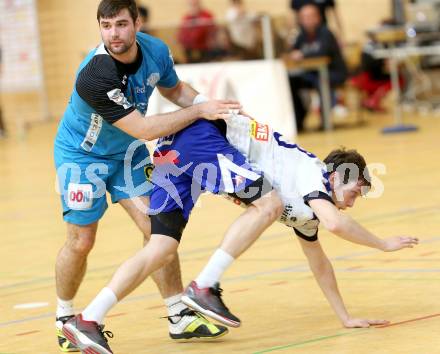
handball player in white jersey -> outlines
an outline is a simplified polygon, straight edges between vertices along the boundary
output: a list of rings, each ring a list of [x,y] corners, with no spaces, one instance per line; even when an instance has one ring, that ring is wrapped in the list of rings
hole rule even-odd
[[[339,292],[332,265],[323,250],[318,239],[318,227],[320,222],[329,231],[349,241],[385,251],[394,251],[417,244],[418,240],[412,237],[394,237],[386,239],[379,239],[348,216],[340,211],[354,206],[356,198],[368,192],[371,187],[370,178],[365,159],[355,150],[338,149],[331,152],[323,162],[314,155],[295,144],[289,142],[280,134],[272,130],[268,125],[259,123],[244,116],[235,115],[227,121],[227,140],[248,159],[250,163],[263,172],[265,177],[278,192],[284,204],[284,210],[278,221],[293,229],[299,240],[314,275],[331,306],[344,326],[348,328],[357,327],[368,327],[372,325],[387,324],[386,320],[375,320],[356,318],[349,315]],[[238,200],[226,194],[227,199],[234,199],[235,204],[243,204]]]

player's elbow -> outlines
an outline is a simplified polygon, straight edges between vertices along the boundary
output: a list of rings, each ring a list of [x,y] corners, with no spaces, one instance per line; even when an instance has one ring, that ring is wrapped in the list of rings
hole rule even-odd
[[[346,216],[342,213],[338,211],[334,211],[336,212],[326,213],[322,215],[321,214],[320,221],[325,229],[334,234],[339,235],[342,233],[344,233],[347,226],[347,220]]]
[[[158,87],[160,94],[168,100],[174,103],[182,96],[184,88],[184,83],[180,81],[174,86],[175,87],[169,88]]]
[[[160,138],[160,134],[157,133],[154,128],[149,127],[142,130],[144,131],[141,132],[141,136],[140,138],[147,141],[152,141],[156,139]]]
[[[342,220],[339,218],[334,218],[336,219],[327,220],[323,222],[323,227],[324,225],[325,229],[334,234],[340,234],[343,230],[344,229]]]
[[[145,133],[144,135],[143,133],[141,139],[147,141],[152,141],[158,138],[158,137],[153,134],[149,133]]]

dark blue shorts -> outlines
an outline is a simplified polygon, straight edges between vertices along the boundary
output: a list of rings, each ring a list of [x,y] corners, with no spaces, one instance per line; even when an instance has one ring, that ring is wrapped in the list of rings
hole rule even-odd
[[[200,194],[206,191],[216,194],[224,194],[248,193],[247,197],[252,201],[252,194],[262,193],[249,186],[262,179],[262,173],[250,164],[244,156],[228,142],[217,126],[207,120],[199,120],[176,134],[159,139],[154,156],[155,169],[153,175],[153,191],[151,195],[150,208],[151,215],[179,210],[183,213],[183,217],[187,220]]]

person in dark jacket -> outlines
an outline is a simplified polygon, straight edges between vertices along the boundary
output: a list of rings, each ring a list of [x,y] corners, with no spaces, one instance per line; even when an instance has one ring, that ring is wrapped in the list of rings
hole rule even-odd
[[[337,10],[336,1],[334,0],[291,0],[290,5],[291,9],[296,13],[300,11],[303,6],[307,5],[312,4],[317,6],[320,12],[323,23],[327,25],[328,21],[328,14],[331,13],[336,24],[339,34],[342,35],[343,33],[342,22],[340,18],[339,14]]]
[[[300,34],[298,36],[289,55],[293,60],[300,61],[306,58],[321,57],[327,57],[331,59],[328,67],[330,84],[332,88],[342,85],[346,80],[348,75],[347,68],[338,43],[332,32],[323,24],[319,10],[315,5],[310,4],[302,7],[299,13]],[[319,90],[319,74],[315,71],[307,71],[297,75],[290,75],[289,78],[294,106],[298,131],[302,131],[304,127],[304,120],[307,113],[307,108],[302,99],[299,91],[306,88]],[[332,106],[336,106],[336,100],[334,92],[332,92]]]

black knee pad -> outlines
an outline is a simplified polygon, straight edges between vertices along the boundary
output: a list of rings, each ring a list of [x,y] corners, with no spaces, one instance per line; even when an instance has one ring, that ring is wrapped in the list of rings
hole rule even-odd
[[[162,212],[158,214],[150,216],[151,224],[151,234],[159,234],[171,237],[180,242],[182,235],[188,221],[185,219],[181,210],[176,210],[169,212]]]
[[[264,176],[258,179],[241,191],[236,193],[230,193],[229,195],[234,198],[242,202],[246,205],[249,205],[274,189],[271,184]]]

